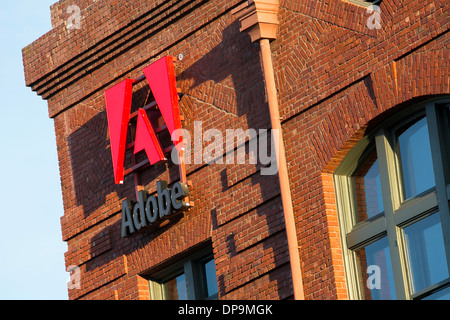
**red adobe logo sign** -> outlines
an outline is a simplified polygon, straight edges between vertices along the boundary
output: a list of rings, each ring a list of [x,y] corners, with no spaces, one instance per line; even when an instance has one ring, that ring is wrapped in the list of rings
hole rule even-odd
[[[125,79],[105,92],[107,115],[109,128],[111,149],[115,180],[115,184],[122,184],[124,179],[125,172],[124,165],[125,155],[127,140],[127,134],[130,118],[132,95],[132,87],[139,80]],[[181,127],[180,113],[173,61],[173,57],[165,56],[148,66],[143,71],[168,130],[171,136],[174,137],[173,132]],[[155,164],[166,159],[160,143],[145,110],[139,108],[137,118],[136,135],[134,145],[134,155],[140,151],[145,150],[146,154],[151,165]],[[179,140],[173,141],[176,148],[180,151],[182,147],[182,139],[181,135],[177,135]]]

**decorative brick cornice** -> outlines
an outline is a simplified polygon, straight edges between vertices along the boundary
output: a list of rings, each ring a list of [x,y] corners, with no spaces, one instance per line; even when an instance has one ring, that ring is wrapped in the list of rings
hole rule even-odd
[[[65,9],[70,2],[66,1],[56,4],[52,8],[52,23],[54,28],[42,37],[23,49],[23,63],[25,67],[25,84],[44,99],[49,101],[49,116],[53,117],[77,103],[84,97],[85,90],[80,89],[72,99],[72,92],[77,90],[76,86],[85,78],[92,78],[91,88],[101,90],[134,69],[141,67],[162,53],[166,53],[175,44],[192,35],[204,26],[225,14],[238,4],[239,0],[228,1],[225,5],[207,0],[163,0],[155,1],[150,5],[146,0],[127,0],[123,2],[97,2],[88,6],[85,1],[79,0],[82,16],[81,29],[68,32],[64,23],[64,18],[68,19]],[[134,58],[126,64],[121,63],[114,74],[98,73],[103,67],[112,65],[118,58],[146,44],[148,54],[142,59]],[[190,20],[190,27],[186,28],[176,21]],[[62,94],[64,98],[64,105],[60,104]],[[53,107],[53,99],[59,107]],[[198,14],[199,11],[209,14]]]
[[[233,10],[233,14],[237,17],[241,24],[240,32],[247,32],[250,36],[253,42],[263,39],[267,39],[271,40],[276,39],[279,22],[277,17],[279,9],[279,4],[278,0],[250,0]]]

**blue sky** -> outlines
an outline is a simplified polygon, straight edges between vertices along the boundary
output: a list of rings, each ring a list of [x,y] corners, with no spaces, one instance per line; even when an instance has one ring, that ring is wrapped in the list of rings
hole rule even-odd
[[[21,49],[51,29],[50,7],[56,0],[17,0],[13,1],[3,1],[0,10],[0,162],[2,181],[0,188],[0,227],[0,300],[67,300],[67,282],[70,275],[65,271],[64,256],[68,246],[62,241],[60,222],[63,211],[56,144],[53,122],[48,116],[47,103],[25,86]]]

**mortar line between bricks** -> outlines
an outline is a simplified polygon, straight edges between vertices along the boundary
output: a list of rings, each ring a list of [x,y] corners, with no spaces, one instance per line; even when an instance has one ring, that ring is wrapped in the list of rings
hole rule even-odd
[[[239,254],[243,253],[243,252],[248,250],[262,243],[266,240],[273,238],[283,233],[285,233],[285,229],[283,226],[283,228],[273,233],[267,235],[266,237],[259,240],[249,245],[238,251],[236,249],[236,253]],[[280,211],[282,211],[281,209]],[[283,224],[284,226],[284,223]]]
[[[265,200],[261,203],[238,215],[220,224],[217,224],[217,227],[221,227],[225,226],[230,223],[254,210],[256,210],[260,208],[260,207],[273,200],[280,196],[280,195],[279,191],[276,195],[269,198]]]
[[[376,38],[377,37],[363,32],[352,29],[339,24],[335,23],[325,20],[319,18],[302,12],[285,7],[280,4],[280,8],[282,8],[286,10],[286,11],[290,11],[309,18],[338,27],[352,32],[372,38]]]
[[[288,262],[284,263],[280,264],[282,265],[277,266],[270,270],[261,274],[254,278],[249,281],[248,281],[237,286],[228,291],[224,291],[226,292],[223,294],[227,295],[241,288],[246,286],[259,279],[275,271],[284,267],[290,263]],[[292,294],[287,297],[284,299],[288,299],[288,298],[293,296],[293,294]]]
[[[116,281],[120,279],[126,275],[126,273],[125,273],[107,282],[102,284],[99,286],[95,287],[95,288],[88,291],[75,298],[74,300],[79,300],[91,293],[96,291],[107,285]]]
[[[414,48],[411,49],[407,52],[394,59],[395,62],[398,62],[409,55],[417,51],[426,46],[432,42],[443,36],[450,31],[450,28],[448,28],[439,34],[431,38],[431,39],[420,44]]]
[[[238,116],[232,112],[227,111],[220,108],[219,108],[213,104],[206,102],[200,99],[199,98],[189,94],[184,94],[187,96],[192,99],[199,101],[211,107],[220,112],[222,112],[228,115],[232,116],[236,118],[238,118]]]
[[[326,97],[312,104],[312,105],[301,110],[297,113],[281,121],[282,126],[283,125],[299,116],[316,107],[328,100],[336,96],[357,84],[363,81],[368,77],[370,77],[370,73],[368,74],[363,76],[340,89],[330,94]]]
[[[87,231],[97,226],[114,217],[117,215],[122,213],[122,209],[120,209],[120,210],[116,212],[106,216],[106,217],[98,221],[91,225],[89,225],[84,229],[79,232],[78,232],[63,240],[65,242],[67,242],[73,239]]]

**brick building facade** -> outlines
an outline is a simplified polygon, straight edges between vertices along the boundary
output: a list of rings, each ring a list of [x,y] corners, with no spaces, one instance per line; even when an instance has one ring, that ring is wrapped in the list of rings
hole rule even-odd
[[[260,175],[261,164],[186,164],[187,176],[192,183],[189,194],[195,205],[165,225],[121,238],[122,200],[136,198],[134,177],[126,176],[123,186],[114,184],[104,92],[125,78],[138,79],[142,74],[142,69],[163,55],[184,56],[174,63],[184,128],[193,133],[196,120],[202,122],[203,130],[214,129],[224,132],[228,129],[271,128],[260,45],[243,30],[236,12],[248,4],[240,0],[122,0],[61,0],[51,7],[52,30],[23,50],[26,85],[48,102],[49,116],[54,120],[65,215],[61,219],[63,241],[67,241],[66,266],[77,266],[80,273],[80,288],[69,290],[69,299],[151,299],[152,282],[168,277],[170,268],[203,251],[214,258],[218,299],[290,299],[294,298],[289,251],[278,175]],[[285,150],[301,269],[302,293],[305,299],[348,299],[364,297],[355,293],[347,246],[335,177],[340,164],[374,128],[409,108],[431,101],[439,109],[450,91],[449,70],[450,59],[449,48],[450,3],[445,0],[383,0],[380,6],[380,28],[367,27],[374,14],[363,1],[325,0],[280,0],[277,4],[278,30],[270,44]],[[156,192],[156,180],[172,183],[180,179],[177,167],[169,161],[161,165],[148,167],[140,171],[141,186],[151,194]],[[448,161],[442,164],[443,179],[435,179],[440,213],[448,211],[448,200],[438,196],[450,192]],[[134,89],[132,108],[138,108],[145,103],[149,88],[144,81]],[[411,284],[397,287],[397,298],[415,298]],[[68,28],[74,11],[67,11],[71,5],[81,9],[78,27]],[[446,160],[448,135],[442,128],[440,154]],[[445,277],[431,285],[446,283]]]

